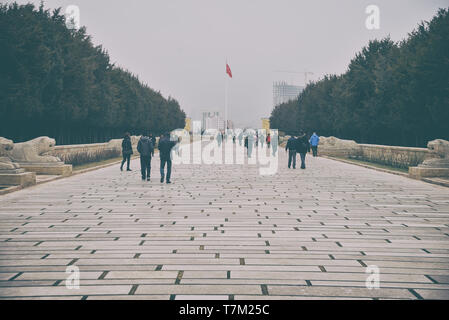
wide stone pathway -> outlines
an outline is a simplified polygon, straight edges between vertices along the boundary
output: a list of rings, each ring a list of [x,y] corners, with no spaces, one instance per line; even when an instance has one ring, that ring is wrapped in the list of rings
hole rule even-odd
[[[257,166],[241,165],[179,165],[173,169],[173,185],[159,184],[159,159],[153,159],[153,180],[149,183],[140,181],[138,159],[132,162],[133,173],[120,172],[117,165],[27,189],[0,197],[0,297],[4,299],[38,298],[53,299],[449,299],[449,189],[402,177],[322,158],[308,158],[308,170],[287,170],[285,151],[280,150],[280,170],[276,176],[260,177]],[[380,273],[380,289],[366,288],[367,266],[378,266]],[[67,267],[77,267],[80,271],[80,289],[66,288]]]

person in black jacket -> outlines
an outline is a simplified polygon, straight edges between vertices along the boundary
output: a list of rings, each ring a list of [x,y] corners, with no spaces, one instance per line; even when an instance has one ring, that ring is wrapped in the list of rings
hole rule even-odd
[[[293,136],[288,139],[287,144],[285,148],[286,152],[288,151],[288,167],[290,170],[292,163],[293,165],[293,169],[296,169],[296,164],[297,140]]]
[[[149,135],[149,137],[153,145],[153,148],[152,157],[154,157],[154,149],[156,146],[156,139],[151,132]]]
[[[162,134],[160,138],[158,146],[160,157],[160,168],[161,178],[160,182],[163,183],[165,178],[167,184],[170,184],[172,162],[171,157],[171,151],[174,146],[179,142],[180,142],[181,138],[179,137],[177,141],[170,141],[170,134]],[[167,166],[167,173],[166,178],[164,171],[166,164]]]
[[[302,132],[296,141],[296,151],[300,154],[301,162],[301,169],[306,169],[305,162],[306,155],[310,150],[310,144],[304,132]]]
[[[127,162],[127,171],[132,171],[130,168],[130,158],[133,153],[132,145],[130,137],[130,133],[126,132],[122,142],[122,153],[123,159],[120,168],[121,171],[123,171],[123,167],[125,162]]]
[[[140,154],[141,170],[142,180],[145,181],[145,180],[150,181],[151,167],[151,159],[152,155],[154,152],[154,147],[152,142],[150,138],[146,136],[142,136],[139,141],[138,144],[137,149]]]

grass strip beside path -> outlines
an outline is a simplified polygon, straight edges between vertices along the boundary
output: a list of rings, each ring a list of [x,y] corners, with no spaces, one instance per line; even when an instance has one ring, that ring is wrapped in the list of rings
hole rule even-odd
[[[119,162],[122,160],[122,157],[116,157],[114,158],[108,159],[96,162],[92,162],[76,166],[73,167],[73,171],[78,171],[90,168],[114,163]]]
[[[404,168],[400,168],[394,167],[388,165],[380,164],[362,160],[354,159],[339,157],[331,157],[329,156],[328,158],[344,162],[351,163],[365,167],[375,169],[381,169],[381,171],[396,173],[402,175],[408,175],[408,169]]]

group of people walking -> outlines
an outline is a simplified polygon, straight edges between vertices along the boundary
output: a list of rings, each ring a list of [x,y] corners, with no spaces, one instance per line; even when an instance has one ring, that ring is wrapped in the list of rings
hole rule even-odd
[[[275,133],[272,138],[270,133],[269,132],[266,136],[263,134],[259,134],[257,131],[255,134],[249,133],[245,134],[244,145],[245,148],[247,148],[247,154],[250,159],[252,155],[253,147],[262,146],[260,147],[264,148],[265,143],[267,148],[268,149],[272,148],[273,156],[275,156],[277,152],[278,141],[278,137]],[[241,138],[239,135],[239,141],[241,146]]]
[[[270,133],[264,134],[256,130],[245,130],[238,133],[230,133],[230,134],[219,131],[215,137],[213,138],[217,140],[218,147],[221,147],[223,141],[227,141],[228,137],[232,137],[232,141],[235,145],[238,140],[240,146],[244,145],[247,150],[247,154],[250,159],[252,156],[253,148],[260,145],[262,148],[267,147],[267,149],[272,149],[273,155],[274,157],[277,153],[278,141],[278,137],[276,133],[272,137]]]
[[[307,153],[312,150],[314,158],[318,156],[317,150],[318,151],[319,140],[320,140],[319,136],[315,132],[308,140],[305,132],[301,132],[299,136],[295,137],[295,136],[290,137],[287,142],[285,149],[288,154],[288,166],[289,170],[293,165],[293,169],[296,169],[296,157],[299,152],[301,160],[301,169],[306,169],[306,165],[305,161]]]
[[[160,181],[162,184],[165,180],[166,184],[171,184],[171,169],[172,165],[171,156],[171,149],[180,142],[181,137],[176,141],[170,141],[170,134],[162,134],[159,139],[158,146],[160,158],[160,171],[161,177]],[[151,175],[151,161],[154,156],[154,152],[156,145],[156,138],[150,133],[148,136],[142,135],[137,146],[137,150],[140,154],[141,174],[142,181],[150,181]],[[123,159],[120,168],[122,172],[124,164],[127,163],[127,171],[131,171],[130,166],[130,159],[133,152],[131,139],[129,133],[126,133],[122,142],[122,151]],[[165,176],[165,167],[167,167],[167,171]]]
[[[305,159],[308,152],[312,151],[314,158],[318,155],[319,136],[315,133],[308,140],[305,132],[301,132],[299,136],[293,136],[288,139],[285,149],[288,154],[288,168],[296,169],[296,157],[299,152],[301,163],[301,169],[306,169]],[[171,156],[171,151],[181,140],[182,138],[172,141],[169,134],[161,134],[158,144],[158,148],[160,157],[160,171],[161,177],[160,182],[170,184],[172,163]],[[148,136],[142,135],[138,142],[137,149],[140,155],[141,173],[142,181],[150,181],[151,177],[151,163],[156,145],[156,138],[150,133]],[[262,138],[258,135],[254,136],[250,134],[245,136],[244,145],[248,151],[248,157],[251,157],[252,149],[253,145],[266,143],[268,148],[273,147],[273,155],[275,155],[277,148],[277,136],[272,140],[270,134]],[[126,133],[122,141],[122,151],[123,159],[119,170],[123,171],[124,164],[127,163],[127,171],[131,171],[130,166],[130,161],[133,150],[130,134]],[[243,135],[238,137],[241,144]],[[237,138],[233,136],[234,144]],[[216,139],[221,142],[222,137]],[[168,168],[165,175],[165,167]]]

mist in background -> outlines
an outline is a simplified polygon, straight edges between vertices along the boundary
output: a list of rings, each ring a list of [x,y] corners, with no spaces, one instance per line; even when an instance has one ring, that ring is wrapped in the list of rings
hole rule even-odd
[[[80,21],[92,37],[95,45],[101,44],[108,51],[113,63],[131,71],[152,88],[159,91],[166,97],[170,96],[178,100],[183,110],[195,120],[200,120],[202,111],[224,111],[226,73],[225,65],[227,60],[232,70],[233,78],[229,80],[229,118],[239,127],[253,126],[260,127],[260,118],[269,116],[273,107],[272,87],[273,81],[283,80],[296,85],[304,85],[304,75],[297,73],[286,73],[277,71],[301,72],[306,70],[315,74],[308,76],[309,80],[318,80],[326,74],[339,74],[345,72],[347,66],[356,53],[372,39],[389,36],[395,41],[403,40],[421,21],[429,21],[439,8],[449,6],[449,0],[379,0],[375,1],[355,0],[336,1],[332,0],[246,0],[131,0],[127,1],[109,0],[48,0],[44,2],[46,9],[76,5],[80,8]],[[380,30],[369,30],[365,27],[366,7],[373,4],[380,7]],[[41,1],[16,1],[21,4],[31,2],[38,6]]]

